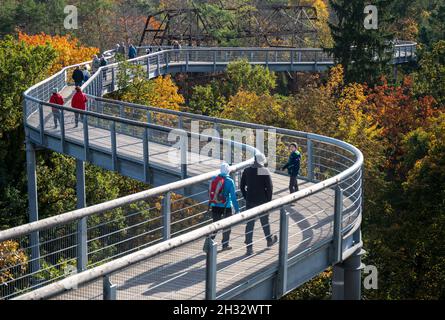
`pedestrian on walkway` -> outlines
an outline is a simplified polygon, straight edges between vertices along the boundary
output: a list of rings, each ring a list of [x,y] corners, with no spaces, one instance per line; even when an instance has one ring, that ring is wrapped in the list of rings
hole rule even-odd
[[[84,80],[84,76],[83,71],[79,68],[81,67],[77,66],[74,71],[72,75],[72,79],[74,80],[75,86],[82,86]]]
[[[130,44],[129,49],[129,59],[135,59],[137,56],[137,51],[136,47],[132,44]]]
[[[262,153],[255,154],[255,163],[250,167],[244,170],[241,180],[241,191],[246,202],[246,210],[248,210],[269,202],[272,200],[273,190],[273,184],[269,170],[265,168],[266,158]],[[271,247],[276,243],[278,239],[276,235],[272,235],[269,220],[269,214],[265,214],[259,217],[267,243],[267,247]],[[247,247],[246,255],[249,256],[253,254],[253,236],[255,221],[257,219],[253,219],[247,222],[245,233],[245,243]]]
[[[181,47],[180,43],[176,40],[173,43],[173,48],[175,52],[175,61],[179,62],[179,58]]]
[[[53,88],[52,93],[52,94],[49,101],[50,103],[63,106],[64,105],[64,101],[63,97],[59,94],[58,89],[59,88]],[[54,129],[57,129],[58,125],[58,121],[59,123],[61,120],[60,115],[61,113],[59,109],[52,107],[52,111],[54,122]]]
[[[230,176],[230,166],[226,163],[222,163],[220,174],[216,177],[212,179],[209,190],[209,206],[212,213],[213,223],[231,216],[232,216],[232,205],[235,210],[235,214],[240,212],[236,191],[235,183]],[[223,252],[232,249],[229,244],[231,229],[223,230],[222,248]],[[216,235],[215,233],[210,238],[215,239]]]
[[[291,145],[290,143],[289,149],[291,153],[289,157],[289,159],[287,163],[282,169],[282,170],[286,170],[287,169],[290,176],[290,178],[289,189],[291,194],[296,192],[299,191],[298,180],[298,178],[300,170],[301,158],[301,154],[296,143],[292,143]]]
[[[101,62],[98,56],[99,55],[95,55],[93,56],[92,65],[92,72],[93,74],[96,73],[101,66]]]
[[[89,71],[87,66],[85,66],[83,72],[84,78],[83,82],[84,81],[85,84],[89,79],[91,76],[90,72]]]
[[[75,109],[85,111],[86,109],[87,98],[85,94],[84,94],[79,86],[78,85],[75,89],[76,91],[72,99],[71,106]],[[75,115],[75,125],[76,129],[78,127],[79,117],[80,115],[80,120],[83,121],[83,115],[80,114],[76,112]]]
[[[108,63],[104,55],[102,53],[100,60],[100,66],[103,67],[107,66],[108,64]],[[103,72],[103,80],[107,81],[107,71],[109,70],[105,70],[101,71]]]

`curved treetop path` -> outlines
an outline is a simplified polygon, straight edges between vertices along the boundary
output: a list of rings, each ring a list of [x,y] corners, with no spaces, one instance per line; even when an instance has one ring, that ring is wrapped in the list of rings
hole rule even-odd
[[[338,298],[360,298],[360,273],[363,157],[358,149],[342,141],[313,134],[126,103],[102,98],[104,94],[118,89],[117,78],[122,65],[114,63],[100,69],[83,87],[89,98],[87,112],[69,108],[73,87],[69,80],[74,66],[67,68],[26,91],[24,95],[24,116],[26,131],[31,223],[0,232],[0,241],[15,240],[29,259],[0,270],[0,274],[10,275],[0,287],[0,296],[4,298],[41,299],[209,299],[278,298],[333,265],[336,279],[345,278],[344,285],[335,284],[334,295]],[[332,60],[319,49],[187,48],[178,50],[159,47],[159,51],[129,61],[141,66],[149,78],[176,72],[216,72],[224,69],[230,61],[241,58],[276,71],[313,71],[326,69],[334,64]],[[274,184],[274,201],[215,223],[207,215],[207,191],[209,180],[216,174],[222,160],[231,163],[237,185],[242,170],[253,163],[253,154],[263,151],[268,157]],[[78,210],[39,221],[35,174],[35,148],[46,148],[77,158]],[[154,185],[149,190],[82,209],[85,204],[84,161]],[[298,142],[303,154],[300,192],[288,195],[288,176],[272,169],[281,167],[287,159],[286,145],[291,142]],[[254,256],[245,256],[245,226],[248,221],[268,214],[272,232],[279,236],[279,243],[268,249],[259,221],[254,226]],[[395,47],[394,64],[415,60],[415,43],[403,43]],[[47,102],[53,87],[59,87],[67,102],[65,106],[52,105]],[[232,229],[231,242],[232,250],[221,252],[221,232]],[[61,125],[54,129],[52,117],[55,111],[60,113]],[[84,116],[78,128],[74,127],[74,113]],[[208,239],[214,232],[218,233],[215,242]],[[162,205],[152,205],[159,196]]]

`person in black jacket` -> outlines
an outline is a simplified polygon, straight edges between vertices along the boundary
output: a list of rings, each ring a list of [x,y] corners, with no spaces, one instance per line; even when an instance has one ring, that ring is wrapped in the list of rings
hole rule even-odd
[[[290,178],[289,189],[291,194],[296,192],[299,191],[298,182],[298,177],[300,170],[301,158],[301,154],[298,150],[298,147],[296,143],[292,143],[289,148],[291,153],[289,157],[289,159],[287,163],[282,169],[282,170],[286,170],[287,169],[290,176]]]
[[[272,201],[273,187],[271,176],[269,170],[263,166],[266,160],[264,154],[257,154],[255,157],[255,164],[251,167],[246,169],[243,173],[241,181],[241,191],[246,201],[247,210]],[[267,242],[267,246],[270,247],[274,245],[277,241],[277,235],[272,236],[269,221],[269,215],[265,213],[260,219]],[[245,243],[247,246],[247,254],[248,256],[253,254],[253,234],[255,222],[255,218],[247,223],[245,235],[246,235]]]
[[[81,87],[84,81],[84,74],[82,70],[81,70],[79,66],[74,70],[72,77],[73,81],[74,80],[76,88],[77,87]]]

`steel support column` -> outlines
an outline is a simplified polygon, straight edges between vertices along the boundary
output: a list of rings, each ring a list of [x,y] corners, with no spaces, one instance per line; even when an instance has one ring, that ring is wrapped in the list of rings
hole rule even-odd
[[[344,270],[343,268],[340,264],[338,265],[333,266],[332,287],[332,300],[344,300]]]
[[[343,263],[334,266],[333,281],[333,292],[332,299],[335,300],[361,300],[361,271],[363,268],[361,261],[361,257],[365,251],[360,248],[353,254],[347,259],[343,261]]]
[[[27,141],[26,144],[27,171],[28,181],[29,222],[33,222],[38,221],[39,217],[38,210],[37,179],[36,172],[36,153],[35,146],[31,142]],[[30,234],[31,254],[31,273],[34,274],[40,270],[40,253],[39,232],[37,231]]]
[[[87,238],[87,218],[83,218],[78,221],[77,230],[77,266],[78,272],[86,271],[88,261]],[[80,160],[76,160],[76,185],[77,205],[77,209],[86,208],[85,176],[85,163]]]
[[[206,240],[206,250],[207,254],[206,259],[206,279],[205,300],[216,300],[216,291],[217,269],[217,243],[209,237]]]

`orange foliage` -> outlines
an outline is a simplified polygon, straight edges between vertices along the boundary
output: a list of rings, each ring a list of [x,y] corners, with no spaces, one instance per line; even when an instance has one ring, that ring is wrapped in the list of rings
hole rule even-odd
[[[89,47],[85,47],[81,45],[78,39],[69,35],[65,36],[51,36],[43,33],[35,35],[30,35],[20,32],[19,33],[19,40],[23,41],[29,45],[34,46],[43,45],[48,44],[55,49],[58,54],[58,58],[57,59],[50,69],[50,73],[55,73],[67,66],[89,61],[93,55],[99,52],[99,48]]]
[[[436,115],[435,100],[430,96],[417,99],[413,93],[413,80],[409,77],[405,77],[402,86],[394,86],[388,85],[386,79],[383,79],[383,84],[372,89],[368,96],[368,105],[373,118],[382,129],[382,134],[392,147],[392,154],[389,155],[388,161],[392,163],[401,156],[401,151],[400,147],[404,135],[417,128],[426,126],[429,118]]]

